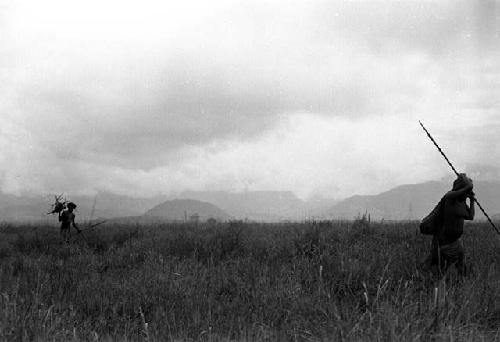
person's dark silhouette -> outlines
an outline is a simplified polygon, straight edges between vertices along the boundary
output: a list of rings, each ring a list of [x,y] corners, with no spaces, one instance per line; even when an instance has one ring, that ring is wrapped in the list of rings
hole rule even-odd
[[[473,186],[473,181],[462,172],[453,183],[453,188],[444,195],[443,199],[442,214],[443,219],[442,223],[433,237],[431,254],[427,260],[428,266],[437,266],[440,272],[444,273],[450,265],[455,265],[460,275],[465,275],[466,269],[464,261],[464,249],[461,241],[464,225],[464,220],[473,220],[475,213]],[[470,204],[465,203],[467,198],[469,198]]]
[[[70,202],[66,205],[67,209],[61,212],[59,212],[59,220],[61,223],[61,228],[60,232],[63,239],[67,242],[69,241],[71,225],[80,233],[81,231],[77,226],[75,223],[75,215],[73,212],[77,205],[72,202]]]

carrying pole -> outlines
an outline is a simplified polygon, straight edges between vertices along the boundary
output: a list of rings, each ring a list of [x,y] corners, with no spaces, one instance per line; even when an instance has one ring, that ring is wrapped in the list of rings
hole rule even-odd
[[[426,128],[424,126],[420,120],[419,123],[430,139],[444,158],[449,165],[457,176],[459,176],[459,174],[455,168],[444,153],[437,143],[433,138]],[[474,196],[474,200],[489,222],[496,232],[496,233],[500,235],[500,232],[493,222],[489,216],[475,197]]]

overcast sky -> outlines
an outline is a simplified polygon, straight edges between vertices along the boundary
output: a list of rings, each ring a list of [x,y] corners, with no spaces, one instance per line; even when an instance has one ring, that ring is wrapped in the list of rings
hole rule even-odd
[[[403,183],[414,183],[448,176],[450,171],[417,123],[421,119],[460,170],[472,162],[500,167],[500,2],[495,0],[447,1],[208,1],[94,0],[0,1],[0,186],[5,193],[45,193],[90,194],[100,191],[139,196],[194,190],[291,190],[303,198],[318,196],[340,198],[356,194],[374,194]]]

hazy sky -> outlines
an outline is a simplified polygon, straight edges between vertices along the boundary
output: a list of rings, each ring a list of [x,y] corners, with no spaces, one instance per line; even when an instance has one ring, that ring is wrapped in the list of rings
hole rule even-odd
[[[303,198],[321,196],[338,198],[356,194],[375,193],[403,183],[413,183],[447,176],[450,171],[421,130],[417,120],[422,120],[460,170],[471,162],[500,166],[500,1],[402,1],[147,1],[112,0],[70,1],[0,1],[0,184],[3,191],[13,193],[92,193],[102,191],[141,196],[190,190],[291,190]]]

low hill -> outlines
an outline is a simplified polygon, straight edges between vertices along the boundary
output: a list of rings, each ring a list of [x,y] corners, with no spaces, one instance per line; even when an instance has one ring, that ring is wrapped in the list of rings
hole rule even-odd
[[[193,220],[196,215],[200,221],[205,221],[211,218],[219,220],[226,220],[230,218],[228,214],[213,204],[196,200],[188,199],[177,199],[164,202],[147,211],[144,215],[145,217],[158,218],[175,221],[188,220]]]
[[[399,186],[388,191],[375,195],[362,196],[358,195],[347,198],[331,208],[328,213],[331,218],[338,218],[351,219],[366,212],[370,214],[372,218],[377,219],[399,220],[414,219],[420,219],[429,213],[443,195],[451,189],[451,182],[439,181],[433,181],[425,183]],[[500,183],[489,181],[477,181],[474,186],[474,190],[479,201],[488,213],[500,213]],[[485,218],[480,211],[476,210],[478,220]]]
[[[298,198],[290,191],[252,191],[238,192],[216,191],[189,191],[181,194],[179,198],[187,198],[194,199],[211,203],[217,206],[232,216],[239,219],[243,219],[247,218],[252,220],[267,221],[277,221],[283,219],[287,219],[302,220],[306,217],[315,214],[314,209],[308,203],[303,201]]]

